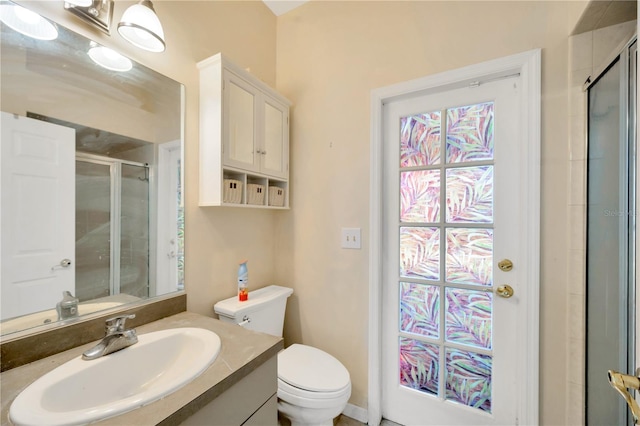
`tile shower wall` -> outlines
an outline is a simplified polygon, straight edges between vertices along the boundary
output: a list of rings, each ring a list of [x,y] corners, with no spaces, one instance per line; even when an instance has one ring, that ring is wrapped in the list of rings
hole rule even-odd
[[[568,306],[569,354],[567,368],[569,399],[566,424],[571,425],[580,425],[585,423],[584,413],[585,409],[585,348],[586,244],[586,162],[587,155],[586,130],[587,119],[586,92],[582,89],[588,78],[593,79],[607,64],[635,32],[636,20],[625,23],[599,29],[570,37],[569,49],[570,59],[569,110],[569,136],[570,172],[568,209],[570,230],[568,281],[569,285]]]

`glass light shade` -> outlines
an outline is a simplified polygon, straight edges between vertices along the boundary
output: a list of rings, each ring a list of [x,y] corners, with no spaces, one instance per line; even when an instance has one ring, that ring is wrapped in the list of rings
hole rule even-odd
[[[15,31],[32,38],[40,40],[55,40],[58,36],[58,32],[56,28],[52,23],[36,13],[18,5],[10,4],[0,4],[0,20]]]
[[[89,49],[88,54],[91,59],[97,64],[109,70],[122,72],[129,71],[132,67],[132,63],[129,59],[109,48],[102,46],[94,46]]]
[[[145,0],[137,4],[130,6],[124,13],[118,27],[119,34],[125,39],[137,47],[153,52],[161,52],[165,50],[164,34],[162,26],[149,1]]]

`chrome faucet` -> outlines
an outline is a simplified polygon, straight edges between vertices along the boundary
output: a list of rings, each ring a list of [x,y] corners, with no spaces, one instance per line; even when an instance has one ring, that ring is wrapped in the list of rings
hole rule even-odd
[[[79,299],[71,295],[70,291],[62,291],[63,299],[56,304],[56,309],[58,316],[58,320],[63,320],[78,317],[78,307]]]
[[[105,323],[106,336],[94,347],[84,352],[82,356],[83,360],[93,360],[117,351],[132,345],[138,342],[137,334],[135,329],[125,329],[125,323],[127,319],[135,318],[135,314],[130,314],[107,319]]]

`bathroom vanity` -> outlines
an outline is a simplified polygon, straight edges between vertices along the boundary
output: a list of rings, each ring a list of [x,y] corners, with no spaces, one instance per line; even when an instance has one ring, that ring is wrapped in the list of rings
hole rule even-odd
[[[185,386],[157,401],[121,415],[100,421],[100,425],[195,425],[206,424],[210,425],[277,424],[277,354],[284,346],[281,338],[248,330],[238,326],[193,313],[183,312],[178,314],[136,327],[138,335],[161,330],[188,327],[196,327],[211,330],[219,336],[222,342],[220,353],[210,367]],[[81,354],[96,343],[92,342],[4,372],[0,375],[2,408],[1,413],[1,425],[10,425],[8,413],[11,404],[18,394],[39,377]]]

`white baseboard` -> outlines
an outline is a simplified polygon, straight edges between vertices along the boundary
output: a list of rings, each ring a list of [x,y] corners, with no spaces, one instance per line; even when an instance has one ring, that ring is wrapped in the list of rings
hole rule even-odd
[[[368,422],[368,414],[366,409],[348,403],[342,413],[346,416],[365,424],[369,423]]]

